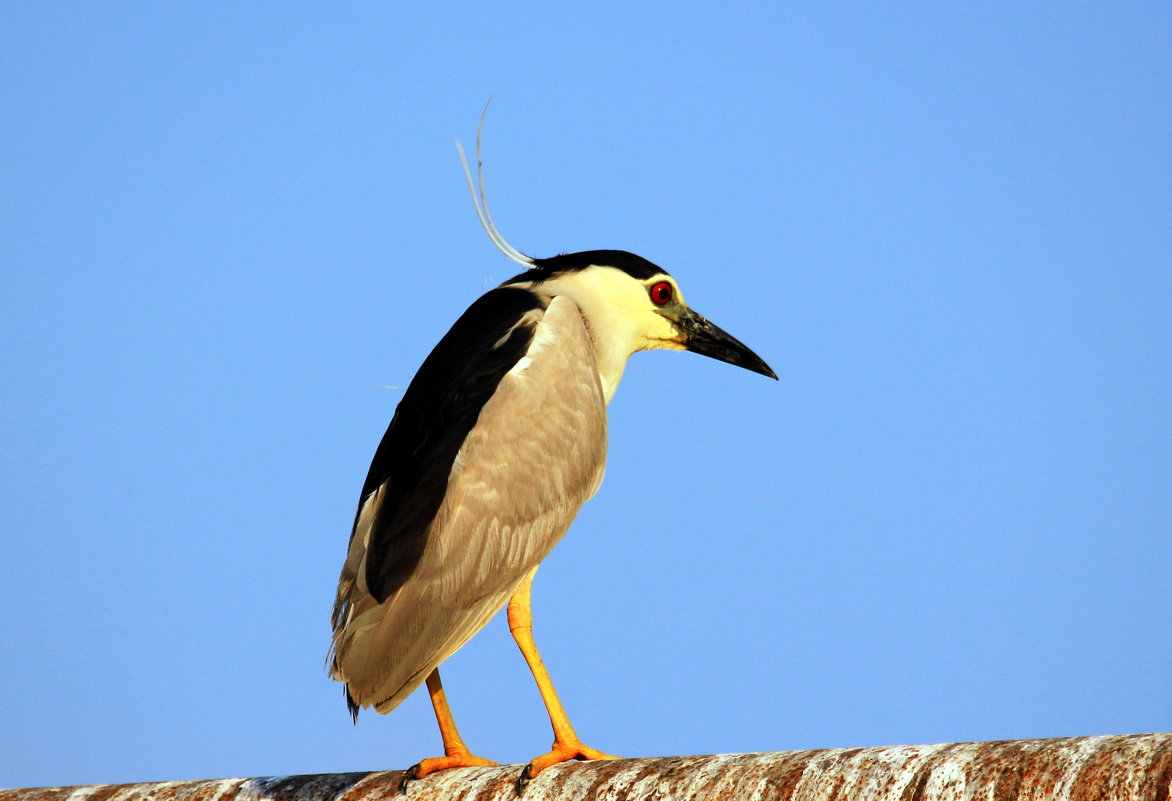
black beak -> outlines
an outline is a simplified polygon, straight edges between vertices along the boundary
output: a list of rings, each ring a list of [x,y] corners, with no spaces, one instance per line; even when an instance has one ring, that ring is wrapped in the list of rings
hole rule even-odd
[[[675,323],[684,336],[683,344],[686,349],[766,376],[777,380],[776,374],[763,360],[741,342],[697,313],[689,310]]]

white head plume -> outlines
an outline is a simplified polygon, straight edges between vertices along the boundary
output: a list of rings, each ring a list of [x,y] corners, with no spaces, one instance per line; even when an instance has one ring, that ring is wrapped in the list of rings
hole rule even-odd
[[[483,111],[478,125],[476,141],[477,179],[475,185],[462,144],[457,140],[456,144],[468,184],[480,222],[493,244],[511,260],[533,270],[536,266],[533,259],[517,250],[507,243],[496,227],[490,214],[484,187],[482,150],[481,145],[483,126],[488,107],[491,102],[491,97]]]

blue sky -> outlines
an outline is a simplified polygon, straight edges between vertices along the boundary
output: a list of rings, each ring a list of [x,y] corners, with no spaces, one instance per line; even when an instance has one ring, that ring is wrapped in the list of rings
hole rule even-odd
[[[607,752],[637,756],[1139,732],[1172,728],[1169,576],[1172,571],[1172,13],[1166,4],[740,4],[735,8],[639,3],[550,6],[543,4],[14,4],[0,22],[0,538],[0,787],[399,768],[438,752],[439,738],[422,692],[387,717],[365,713],[355,728],[324,668],[334,583],[367,464],[404,387],[432,345],[474,297],[516,271],[479,230],[453,144],[472,141],[483,102],[495,96],[486,127],[487,184],[497,224],[513,245],[536,256],[593,248],[627,248],[671,270],[692,305],[762,354],[780,383],[689,354],[636,354],[613,403],[607,480],[537,576],[536,638],[582,739]],[[520,763],[547,749],[550,737],[538,695],[501,619],[496,619],[444,668],[451,702],[469,745],[488,758]]]

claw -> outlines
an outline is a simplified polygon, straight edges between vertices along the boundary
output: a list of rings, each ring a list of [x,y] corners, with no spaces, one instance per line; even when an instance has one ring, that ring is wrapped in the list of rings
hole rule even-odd
[[[422,763],[417,763],[405,771],[398,785],[397,790],[400,795],[407,795],[408,784],[412,781],[418,778],[418,772]]]

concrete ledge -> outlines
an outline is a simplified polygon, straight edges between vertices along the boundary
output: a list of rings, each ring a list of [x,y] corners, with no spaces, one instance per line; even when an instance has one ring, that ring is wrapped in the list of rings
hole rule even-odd
[[[834,749],[751,754],[651,758],[559,765],[544,772],[524,790],[525,801],[606,799],[616,801],[675,799],[686,801],[775,799],[782,801],[948,801],[973,799],[1008,801],[1172,801],[1172,733],[970,743]],[[0,801],[366,801],[403,798],[398,792],[401,770],[278,777],[0,790]],[[520,765],[453,770],[411,783],[407,796],[414,801],[515,801]]]

